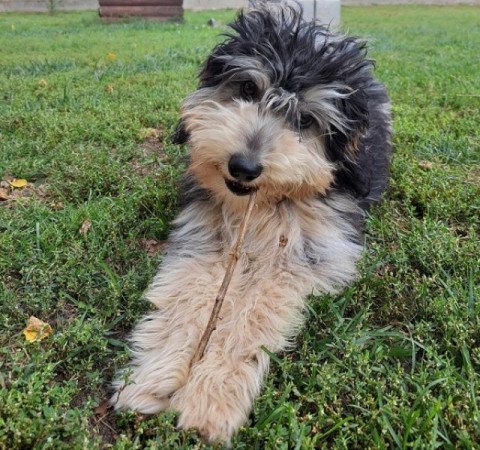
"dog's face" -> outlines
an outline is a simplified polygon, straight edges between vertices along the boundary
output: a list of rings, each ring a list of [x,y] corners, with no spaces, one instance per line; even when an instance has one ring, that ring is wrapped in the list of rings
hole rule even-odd
[[[335,168],[344,161],[355,159],[356,142],[368,124],[368,111],[365,90],[371,80],[371,62],[366,59],[364,44],[352,38],[340,37],[317,25],[303,22],[298,11],[293,8],[264,6],[241,14],[231,26],[234,31],[225,42],[216,47],[205,63],[201,73],[199,89],[189,96],[184,104],[178,135],[189,143],[191,151],[190,172],[202,186],[224,201],[248,194],[257,189],[259,199],[274,201],[284,198],[300,198],[326,193],[335,180]]]

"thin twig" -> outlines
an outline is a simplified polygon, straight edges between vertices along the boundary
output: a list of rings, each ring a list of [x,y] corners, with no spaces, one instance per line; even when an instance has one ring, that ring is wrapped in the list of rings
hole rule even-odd
[[[229,259],[227,267],[221,286],[217,295],[213,309],[207,326],[201,338],[196,351],[191,361],[190,368],[202,358],[206,347],[212,333],[215,329],[219,314],[236,266],[244,240],[248,222],[255,204],[256,192],[253,192],[250,196],[246,211],[239,229],[239,234],[236,241],[229,254]]]

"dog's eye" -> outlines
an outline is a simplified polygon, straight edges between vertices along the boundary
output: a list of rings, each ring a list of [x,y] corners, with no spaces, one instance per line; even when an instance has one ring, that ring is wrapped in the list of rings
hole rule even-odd
[[[245,81],[241,86],[241,94],[244,99],[252,99],[256,96],[257,92],[257,87],[254,82],[250,81]]]
[[[314,118],[309,114],[304,114],[306,113],[300,115],[300,128],[303,129],[309,128],[313,123],[314,122]]]

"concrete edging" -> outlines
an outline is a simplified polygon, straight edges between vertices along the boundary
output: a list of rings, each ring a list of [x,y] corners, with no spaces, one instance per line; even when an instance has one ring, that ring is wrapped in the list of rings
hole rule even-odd
[[[99,8],[98,0],[0,0],[0,12],[11,12],[15,11],[20,12],[47,12],[51,9],[62,11],[87,10],[95,10]],[[193,10],[218,9],[223,9],[227,8],[238,9],[247,5],[247,0],[184,0],[183,5],[184,9]]]

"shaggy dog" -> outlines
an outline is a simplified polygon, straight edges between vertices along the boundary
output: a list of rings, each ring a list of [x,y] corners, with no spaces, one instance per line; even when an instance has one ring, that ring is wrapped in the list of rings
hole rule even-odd
[[[174,224],[162,266],[145,295],[155,308],[133,331],[133,362],[115,385],[116,392],[110,401],[116,409],[130,408],[149,415],[171,408],[179,413],[179,428],[196,428],[207,440],[227,443],[248,417],[269,366],[269,358],[262,346],[276,353],[289,348],[303,323],[304,297],[314,293],[336,292],[356,277],[356,263],[362,254],[362,224],[366,209],[379,198],[386,187],[391,146],[391,121],[389,100],[384,86],[372,77],[372,61],[367,59],[365,42],[336,34],[316,23],[303,21],[300,8],[272,3],[260,3],[240,13],[225,41],[213,50],[201,70],[199,88],[185,100],[174,142],[189,144],[190,162],[186,177],[185,204]],[[256,190],[257,197],[242,251],[217,324],[202,359],[190,369],[190,363],[209,318],[250,193]]]

